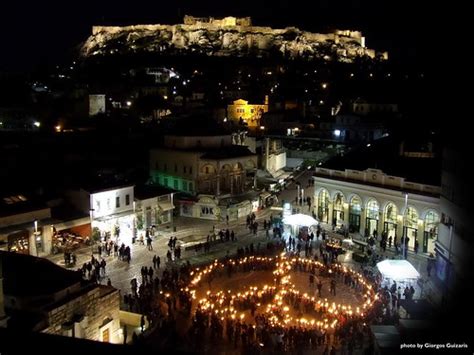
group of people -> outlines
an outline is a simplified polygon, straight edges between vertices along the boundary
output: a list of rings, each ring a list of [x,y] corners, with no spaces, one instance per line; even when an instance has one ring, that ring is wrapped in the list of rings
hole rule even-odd
[[[99,261],[92,253],[90,262],[85,262],[79,270],[77,271],[81,273],[83,279],[89,280],[93,282],[99,283],[106,275],[106,262],[104,258]]]
[[[167,262],[172,262],[181,258],[181,247],[177,244],[178,240],[177,237],[175,237],[171,236],[168,242],[168,248],[169,248],[166,254],[167,260]]]

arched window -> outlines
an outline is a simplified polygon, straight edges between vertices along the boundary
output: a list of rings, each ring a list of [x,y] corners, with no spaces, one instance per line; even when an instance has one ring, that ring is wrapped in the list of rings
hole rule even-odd
[[[385,210],[385,217],[384,215],[385,222],[388,222],[396,224],[397,222],[397,208],[395,204],[391,202],[389,202],[386,207]]]
[[[362,205],[361,200],[358,196],[354,196],[351,200],[350,205],[350,214],[360,215],[361,213],[361,209]]]
[[[329,201],[329,194],[327,190],[326,189],[322,189],[319,194],[318,197],[318,218],[322,221],[327,223],[328,221]]]
[[[379,205],[377,201],[373,199],[372,199],[368,202],[367,207],[367,218],[378,220],[379,218]]]
[[[431,238],[435,238],[438,234],[438,226],[440,221],[439,214],[434,211],[429,211],[426,216],[425,219],[425,231],[429,233]]]
[[[334,209],[337,210],[342,211],[343,209],[344,196],[340,193],[336,193],[334,200]]]
[[[417,229],[418,221],[418,213],[416,209],[414,209],[416,208],[409,206],[405,212],[405,216],[404,225],[409,228],[412,228]]]

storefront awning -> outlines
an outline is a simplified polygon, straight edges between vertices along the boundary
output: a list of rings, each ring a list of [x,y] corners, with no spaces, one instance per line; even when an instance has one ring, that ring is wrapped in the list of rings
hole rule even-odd
[[[109,215],[99,217],[95,217],[94,220],[101,221],[106,221],[112,219],[116,219],[129,216],[133,216],[133,212],[132,210],[128,210],[123,212]]]
[[[405,260],[385,260],[376,264],[377,268],[383,276],[385,278],[389,278],[397,281],[400,280],[400,281],[408,279],[416,279],[420,277],[420,275],[416,269],[414,268],[412,264]]]
[[[161,210],[166,211],[172,210],[174,209],[174,205],[172,203],[168,202],[159,202],[158,205]]]
[[[293,214],[295,215],[290,215],[285,217],[283,220],[284,223],[289,225],[298,226],[302,227],[303,226],[309,227],[318,224],[318,221],[311,217],[311,216],[303,214]]]

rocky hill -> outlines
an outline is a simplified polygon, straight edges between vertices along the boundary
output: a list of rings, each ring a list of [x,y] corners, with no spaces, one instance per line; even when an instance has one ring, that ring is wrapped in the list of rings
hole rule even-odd
[[[297,58],[334,60],[344,62],[352,62],[356,57],[365,57],[387,59],[387,53],[378,53],[374,50],[365,47],[365,39],[359,31],[339,30],[325,34],[307,32],[294,27],[288,27],[284,29],[273,29],[269,27],[252,26],[250,18],[239,19],[232,17],[216,20],[211,18],[202,19],[186,16],[184,24],[166,25],[106,26],[94,26],[91,35],[82,46],[81,53],[82,57],[104,56],[116,54],[149,53],[184,54],[189,53],[213,56],[248,56],[265,57],[279,55],[284,58]]]

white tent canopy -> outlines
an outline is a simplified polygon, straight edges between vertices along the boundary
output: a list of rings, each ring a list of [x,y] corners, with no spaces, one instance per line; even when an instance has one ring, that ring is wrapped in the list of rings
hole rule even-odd
[[[303,214],[296,214],[284,217],[283,222],[288,225],[297,226],[302,226],[307,227],[315,225],[319,224],[318,223],[318,221],[311,217],[311,216]]]
[[[420,275],[410,262],[406,260],[384,260],[384,261],[377,263],[377,268],[383,276],[385,278],[391,279],[395,281],[414,280],[419,279]]]

